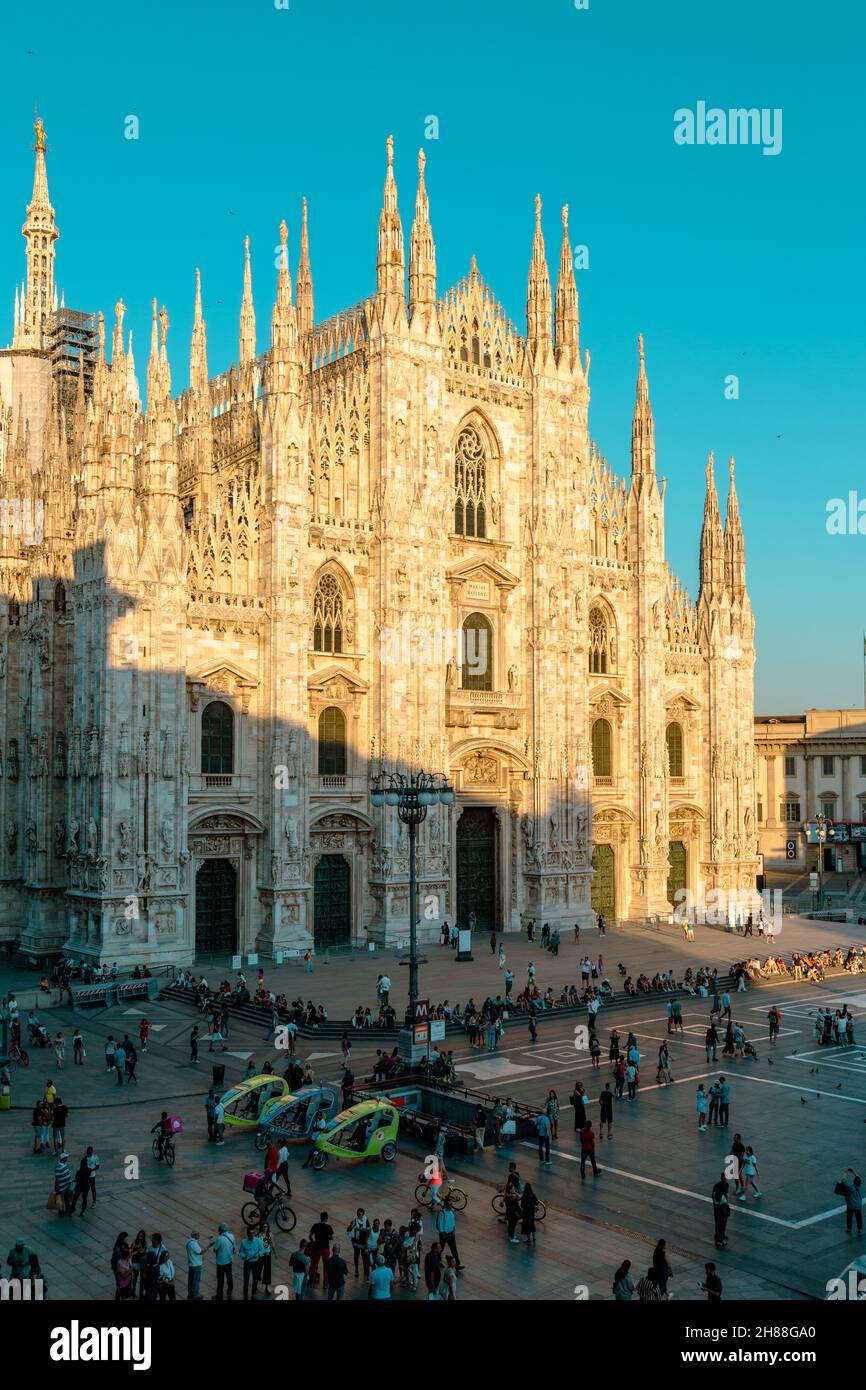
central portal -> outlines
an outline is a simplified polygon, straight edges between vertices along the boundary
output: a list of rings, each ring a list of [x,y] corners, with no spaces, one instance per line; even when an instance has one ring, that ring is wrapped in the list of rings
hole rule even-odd
[[[351,880],[350,865],[342,854],[323,854],[315,866],[314,885],[314,943],[317,949],[347,944],[351,937]]]
[[[195,929],[197,954],[234,954],[237,946],[237,876],[233,863],[224,859],[208,859],[202,863],[196,874],[195,885]]]
[[[489,932],[497,928],[497,824],[495,812],[492,807],[466,807],[457,824],[456,859],[456,917],[458,927],[467,928],[470,914],[475,913],[477,929]]]

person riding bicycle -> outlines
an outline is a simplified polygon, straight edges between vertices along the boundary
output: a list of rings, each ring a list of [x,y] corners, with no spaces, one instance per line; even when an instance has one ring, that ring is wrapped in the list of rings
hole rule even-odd
[[[162,1112],[160,1121],[152,1127],[150,1134],[157,1134],[157,1138],[160,1160],[164,1157],[167,1145],[170,1143],[172,1136],[172,1129],[168,1114],[168,1112]]]
[[[275,1186],[275,1172],[265,1172],[257,1183],[254,1192],[254,1199],[260,1211],[262,1224],[268,1220],[270,1212],[281,1196],[279,1189]]]

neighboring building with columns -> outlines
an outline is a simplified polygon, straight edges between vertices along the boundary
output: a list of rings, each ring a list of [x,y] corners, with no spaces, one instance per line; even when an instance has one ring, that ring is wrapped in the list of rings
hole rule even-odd
[[[819,847],[808,843],[805,825],[821,813],[830,822],[854,828],[837,832],[844,837],[825,842],[823,869],[848,871],[866,863],[866,823],[866,709],[821,710],[810,709],[801,715],[757,716],[755,723],[760,848],[767,868],[815,869]],[[787,854],[787,845],[793,844],[793,860]]]
[[[419,837],[419,898],[424,932],[475,914],[480,929],[516,930],[530,918],[562,925],[666,912],[678,887],[751,888],[758,863],[753,748],[753,626],[732,460],[724,524],[710,457],[700,549],[700,595],[694,604],[665,563],[665,479],[658,477],[644,345],[640,341],[629,479],[617,479],[588,434],[589,352],[583,354],[566,208],[556,291],[552,290],[537,198],[524,335],[518,334],[472,260],[467,277],[440,297],[422,153],[407,257],[389,139],[373,295],[317,324],[305,204],[294,292],[284,222],[267,351],[259,353],[248,242],[244,259],[238,365],[212,377],[197,276],[188,390],[172,394],[165,313],[155,303],[144,409],[118,301],[109,363],[103,321],[54,306],[55,225],[39,124],[33,197],[25,225],[27,283],[16,299],[13,345],[0,354],[0,477],[4,496],[41,517],[38,537],[7,526],[0,538],[0,939],[109,959],[191,960],[195,951],[272,950],[405,939],[409,912],[407,836],[393,810],[370,805],[372,778],[420,769],[446,774],[457,791],[454,807],[431,810]]]

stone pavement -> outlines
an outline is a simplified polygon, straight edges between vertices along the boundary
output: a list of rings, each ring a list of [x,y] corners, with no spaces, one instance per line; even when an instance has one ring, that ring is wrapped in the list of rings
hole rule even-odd
[[[780,1002],[784,1030],[770,1067],[765,1043],[758,1042],[759,1061],[728,1063],[733,1082],[732,1123],[758,1152],[764,1197],[732,1212],[727,1251],[714,1252],[708,1195],[728,1147],[725,1131],[697,1134],[693,1093],[725,1068],[704,1063],[705,1004],[686,1002],[686,1035],[672,1042],[675,1085],[655,1088],[653,1061],[645,1062],[638,1101],[617,1106],[613,1143],[598,1145],[602,1177],[581,1184],[570,1110],[563,1110],[552,1168],[540,1168],[534,1145],[453,1160],[452,1175],[470,1195],[467,1211],[458,1217],[458,1240],[467,1270],[459,1288],[461,1299],[572,1299],[585,1286],[590,1298],[610,1298],[610,1275],[624,1257],[642,1274],[660,1235],[669,1240],[677,1298],[701,1298],[697,1285],[705,1260],[716,1258],[728,1298],[765,1300],[821,1297],[826,1281],[844,1270],[865,1239],[846,1235],[833,1186],[843,1166],[862,1164],[866,1113],[866,1048],[817,1052],[808,1015],[818,1002],[848,1000],[858,1019],[858,1042],[866,1044],[866,981],[843,975],[817,986],[781,981],[735,997],[735,1008],[756,1040],[763,1034],[770,999]],[[50,1019],[70,1039],[76,1022],[83,1027],[89,1054],[85,1066],[55,1073],[53,1054],[33,1054],[30,1069],[14,1073],[12,1112],[0,1112],[0,1160],[6,1180],[0,1200],[0,1257],[21,1234],[39,1251],[51,1298],[112,1298],[109,1257],[117,1231],[160,1230],[182,1271],[184,1243],[191,1228],[210,1238],[225,1219],[239,1238],[242,1173],[260,1162],[248,1134],[232,1133],[221,1150],[206,1142],[203,1100],[211,1076],[206,1048],[199,1068],[188,1064],[187,1037],[196,1015],[182,1005],[160,1001],[146,1009],[153,1026],[149,1052],[139,1060],[139,1087],[118,1087],[104,1069],[102,1049],[107,1034],[136,1036],[140,1010],[119,1008],[83,1018],[57,1008]],[[296,1152],[292,1177],[299,1224],[294,1236],[277,1236],[276,1281],[288,1281],[288,1254],[323,1209],[338,1232],[359,1205],[398,1224],[407,1219],[424,1154],[402,1139],[397,1163],[305,1170]],[[457,1063],[463,1082],[540,1104],[553,1086],[564,1103],[578,1077],[594,1097],[608,1075],[606,1064],[595,1078],[586,1055],[574,1052],[572,1021],[544,1018],[535,1047],[519,1028],[506,1034],[502,1051],[493,1058],[458,1039]],[[580,943],[564,942],[558,961],[509,936],[505,947],[519,981],[531,954],[543,983],[570,982],[582,948],[613,965],[621,958],[634,974],[691,963],[725,964],[742,957],[749,942],[709,928],[691,945],[678,936],[627,926]],[[31,1154],[30,1108],[50,1075],[72,1109],[67,1134],[73,1164],[93,1142],[102,1160],[97,1208],[84,1217],[59,1218],[45,1209],[54,1159]],[[535,1250],[508,1246],[489,1203],[512,1155],[551,1207]],[[318,965],[308,989],[297,967],[282,968],[288,990],[322,998],[333,1017],[370,998],[384,955]],[[472,963],[459,965],[438,947],[428,948],[421,984],[430,997],[478,998],[501,987],[501,973],[483,940]],[[622,1014],[651,1060],[665,1031],[664,1000],[652,997]],[[173,1171],[152,1160],[149,1131],[164,1107],[185,1117]],[[229,1084],[239,1077],[251,1051],[260,1063],[269,1054],[262,1029],[238,1023],[224,1056]],[[850,928],[786,920],[780,949],[858,939]],[[338,1077],[340,1060],[332,1041],[301,1047],[321,1077]],[[360,1078],[376,1046],[353,1036],[353,1068]],[[616,1002],[602,1014],[602,1037],[617,1020]],[[208,1258],[203,1292],[213,1292],[212,1257]],[[350,1281],[349,1297],[367,1297],[362,1281]],[[398,997],[404,970],[388,963]]]

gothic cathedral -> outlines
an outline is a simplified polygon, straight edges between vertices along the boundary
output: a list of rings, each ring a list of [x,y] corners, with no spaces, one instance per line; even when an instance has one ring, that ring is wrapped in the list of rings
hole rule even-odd
[[[97,960],[191,962],[195,956],[401,942],[409,934],[408,841],[395,812],[369,800],[375,776],[424,770],[449,777],[455,804],[432,808],[418,834],[418,910],[423,936],[436,936],[442,920],[510,931],[532,919],[569,929],[604,914],[633,920],[668,911],[678,888],[753,888],[757,866],[753,740],[754,634],[733,468],[723,526],[710,456],[700,548],[700,591],[696,606],[665,564],[665,480],[658,477],[644,347],[640,341],[629,481],[617,478],[588,436],[589,352],[581,358],[577,293],[565,208],[556,295],[552,293],[537,198],[524,337],[517,332],[476,267],[440,299],[422,152],[407,263],[389,138],[373,295],[327,321],[316,323],[305,203],[294,288],[283,222],[268,351],[258,353],[248,242],[246,246],[237,366],[210,376],[198,275],[188,390],[172,394],[166,311],[154,305],[144,410],[118,301],[109,362],[102,316],[69,309],[54,287],[56,220],[48,195],[45,130],[37,120],[35,184],[24,224],[27,280],[16,290],[13,341],[0,360],[0,942],[37,954],[60,950]]]

